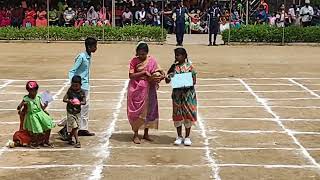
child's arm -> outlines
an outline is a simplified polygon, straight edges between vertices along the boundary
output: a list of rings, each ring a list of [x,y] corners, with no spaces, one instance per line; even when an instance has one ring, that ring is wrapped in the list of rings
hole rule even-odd
[[[48,102],[43,103],[45,104],[40,103],[42,110],[46,111],[44,110],[47,108],[48,104]]]
[[[22,102],[17,106],[17,110],[20,111],[23,106],[24,106],[25,102],[23,99]]]
[[[68,99],[68,95],[66,93],[63,99],[64,104],[65,103],[69,103],[71,101]]]
[[[25,101],[23,99],[22,102],[18,105],[17,110],[18,110],[18,114],[19,114],[23,111],[26,111],[27,109],[27,105]]]
[[[173,64],[172,64],[167,73],[167,76],[165,77],[165,81],[167,84],[171,82],[171,79],[174,75],[174,73],[176,65],[175,63]]]
[[[83,59],[81,55],[78,55],[78,56],[75,61],[75,63],[71,69],[70,68],[69,75],[69,79],[71,80],[82,63],[83,61]]]
[[[191,65],[191,69],[193,81],[193,85],[196,85],[197,80],[196,82],[196,76],[197,74],[196,70],[195,70],[193,65]]]

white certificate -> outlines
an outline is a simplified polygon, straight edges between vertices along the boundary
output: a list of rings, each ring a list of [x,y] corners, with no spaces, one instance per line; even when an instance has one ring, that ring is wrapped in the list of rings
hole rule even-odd
[[[192,73],[190,72],[187,73],[175,74],[174,75],[171,79],[171,85],[173,89],[178,88],[182,88],[189,87],[193,86],[193,82]]]
[[[44,104],[52,102],[54,100],[52,94],[48,91],[44,91],[39,95],[41,95],[42,103]]]

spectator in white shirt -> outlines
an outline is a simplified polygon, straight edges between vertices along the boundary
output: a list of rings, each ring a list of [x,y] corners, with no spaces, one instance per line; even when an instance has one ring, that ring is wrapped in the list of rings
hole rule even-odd
[[[65,23],[65,26],[69,27],[74,25],[74,19],[76,14],[74,10],[70,7],[68,9],[67,7],[63,15]]]
[[[127,25],[131,25],[132,23],[132,19],[133,15],[131,11],[130,11],[128,7],[126,7],[125,10],[122,15],[122,20],[123,26]]]
[[[310,0],[306,0],[305,2],[305,6],[301,8],[300,13],[302,24],[303,27],[306,27],[311,25],[312,17],[314,14],[313,8],[310,5]]]

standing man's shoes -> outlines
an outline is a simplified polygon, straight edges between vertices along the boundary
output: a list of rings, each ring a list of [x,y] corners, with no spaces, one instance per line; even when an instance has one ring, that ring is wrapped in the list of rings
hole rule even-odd
[[[92,133],[87,130],[79,130],[78,132],[78,136],[95,136],[95,133]]]

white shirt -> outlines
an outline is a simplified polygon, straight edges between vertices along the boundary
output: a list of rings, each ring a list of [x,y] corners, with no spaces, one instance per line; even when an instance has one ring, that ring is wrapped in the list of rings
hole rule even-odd
[[[302,18],[302,22],[308,22],[312,20],[312,15],[314,15],[314,12],[312,7],[310,6],[307,7],[305,6],[301,8],[300,13],[300,14]],[[309,15],[306,14],[309,13]]]

